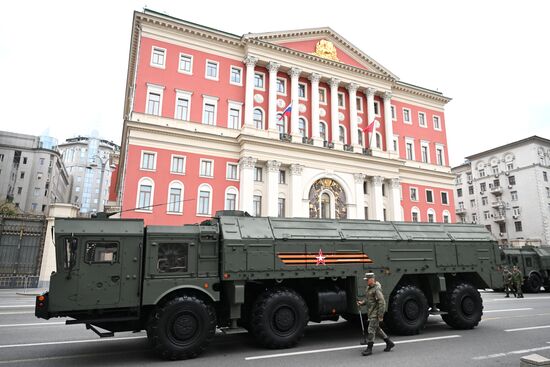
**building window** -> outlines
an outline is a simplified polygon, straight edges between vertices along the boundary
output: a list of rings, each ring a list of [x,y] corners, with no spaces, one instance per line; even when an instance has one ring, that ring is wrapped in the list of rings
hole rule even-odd
[[[180,53],[178,69],[179,72],[187,74],[192,74],[192,70],[193,56]]]
[[[431,190],[426,190],[426,201],[429,203],[433,203],[433,191]]]
[[[512,163],[508,163],[507,166],[507,170],[509,171],[514,169],[514,164]]]
[[[406,141],[406,158],[409,160],[414,160],[414,143],[411,141]]]
[[[262,198],[262,196],[260,195],[253,195],[253,212],[254,210],[253,216],[261,216]]]
[[[433,121],[434,129],[437,130],[441,130],[440,119],[438,116],[433,116]]]
[[[277,115],[277,129],[280,135],[286,133],[286,128],[287,120],[286,116],[284,116],[280,113],[278,114]]]
[[[345,127],[341,125],[339,125],[339,142],[343,143],[341,144],[346,144],[346,138]]]
[[[472,213],[472,221],[473,223],[477,223],[477,213]]]
[[[142,168],[140,169],[151,170],[155,170],[156,164],[156,153],[150,152],[142,152],[141,163],[140,167]]]
[[[298,121],[298,127],[300,136],[305,137],[307,137],[307,133],[306,128],[307,125],[305,119],[301,117],[300,117]]]
[[[34,188],[33,196],[39,196],[40,194],[40,190],[41,192],[40,188]]]
[[[475,208],[476,206],[475,199],[471,199],[470,202],[470,206],[471,208]]]
[[[543,171],[543,180],[546,182],[548,182],[548,179],[547,172]]]
[[[516,183],[515,176],[510,176],[508,177],[509,183],[509,185],[515,185]]]
[[[516,221],[515,223],[514,221],[515,227],[516,232],[522,232],[522,222],[520,221]]]
[[[418,201],[418,195],[417,188],[410,187],[410,200],[413,201]]]
[[[423,127],[427,127],[425,113],[421,112],[419,112],[418,115],[419,126]]]
[[[490,219],[490,213],[491,212],[487,211],[482,212],[484,213],[484,219],[486,220]]]
[[[486,176],[485,170],[483,169],[479,169],[479,177],[481,178]]]
[[[172,173],[182,174],[185,173],[185,157],[181,156],[172,156],[171,170],[171,174]]]
[[[286,80],[281,78],[277,78],[276,85],[277,93],[279,94],[286,95]]]
[[[206,64],[206,73],[205,78],[208,79],[214,80],[218,80],[218,66],[219,66],[218,62],[212,61],[208,61],[207,59]]]
[[[298,97],[301,99],[307,99],[307,88],[305,83],[299,83],[298,86]]]
[[[259,109],[254,109],[253,115],[254,127],[258,129],[263,129],[263,111]]]
[[[200,162],[200,176],[203,177],[213,177],[213,164],[214,164],[212,160],[205,160],[201,159]]]
[[[262,182],[263,180],[263,171],[262,167],[255,167],[254,170],[254,181],[258,182]]]
[[[473,195],[474,193],[474,189],[473,185],[469,186],[468,185],[468,190],[470,195]]]
[[[419,208],[413,207],[413,209],[411,211],[411,216],[412,222],[419,222],[420,220],[420,213],[418,209]]]
[[[285,198],[278,198],[278,217],[285,217]]]
[[[182,94],[177,93],[176,101],[176,105],[175,118],[181,120],[189,120],[189,110],[190,98],[190,94],[186,96]]]
[[[237,164],[229,163],[227,164],[226,173],[226,179],[233,180],[237,180],[238,178],[238,166]]]
[[[17,192],[17,194],[20,194],[18,195],[22,194],[22,187],[18,187]]]
[[[182,191],[181,184],[171,184],[169,191],[168,213],[182,213],[182,203],[183,205],[182,196]]]
[[[516,201],[518,200],[518,196],[517,191],[512,191],[510,192],[512,201]]]
[[[138,201],[137,209],[142,210],[151,211],[152,209],[151,205],[152,205],[153,186],[151,181],[148,179],[142,179],[139,186]]]
[[[488,197],[484,196],[482,198],[482,205],[488,205]]]
[[[362,103],[363,101],[361,97],[356,97],[356,107],[358,112],[363,112],[363,103]]]
[[[434,214],[433,209],[429,209],[427,214],[428,216],[428,222],[430,223],[434,223],[435,221],[435,212]]]
[[[254,86],[257,90],[258,89],[264,90],[264,83],[265,75],[262,73],[258,73],[257,71],[254,75]]]
[[[230,189],[230,191],[226,192],[225,202],[225,206],[224,209],[227,210],[236,210],[237,206],[236,204],[237,200],[237,194],[233,191],[236,191],[234,189]]]
[[[165,58],[166,50],[162,48],[157,47],[153,47],[152,50],[151,62],[151,66],[163,68],[165,67]]]
[[[378,101],[374,101],[374,112],[376,116],[380,116],[380,103]]]
[[[212,103],[209,103],[205,102],[204,104],[203,117],[203,124],[210,125],[215,125],[215,123],[216,105]]]
[[[242,86],[242,68],[237,67],[235,66],[231,66],[230,75],[230,84]]]
[[[444,165],[443,150],[443,149],[444,148],[436,147],[436,155],[437,165],[441,165],[440,166]]]
[[[376,148],[381,149],[382,149],[382,138],[380,133],[378,132],[376,132],[375,137],[375,142]]]
[[[278,183],[281,184],[286,184],[286,171],[284,170],[279,170],[279,179]]]
[[[197,214],[200,215],[210,215],[211,209],[211,190],[208,186],[204,185],[202,185],[199,189],[199,194],[198,207]]]
[[[458,189],[457,190],[457,197],[462,197],[462,189],[460,188]]]
[[[345,97],[343,93],[339,92],[337,94],[338,107],[343,108],[345,108]]]
[[[239,129],[241,126],[241,108],[236,106],[231,107],[231,104],[229,109],[228,124],[228,128],[235,129]]]
[[[449,204],[448,200],[448,196],[447,192],[441,192],[441,198],[442,204],[447,205]]]
[[[403,109],[403,117],[404,123],[411,124],[412,124],[411,119],[411,113],[409,109]]]
[[[149,92],[148,94],[147,107],[147,113],[152,115],[156,115],[159,116],[160,114],[161,94],[159,93]]]
[[[321,137],[323,141],[327,141],[326,126],[326,124],[322,122],[320,122],[319,125],[319,129],[320,137]]]
[[[321,104],[325,104],[327,103],[326,96],[326,89],[324,88],[319,88],[319,101]]]
[[[392,105],[390,106],[391,110],[391,114],[392,120],[396,120],[397,119],[396,110],[395,106]]]
[[[357,131],[358,137],[358,144],[361,146],[363,146],[363,131],[362,129],[358,129]]]
[[[421,146],[422,158],[422,162],[425,163],[429,163],[429,158],[428,145],[422,144]]]
[[[520,209],[520,207],[516,206],[517,207],[513,207],[513,215],[515,216],[519,216],[521,212]]]

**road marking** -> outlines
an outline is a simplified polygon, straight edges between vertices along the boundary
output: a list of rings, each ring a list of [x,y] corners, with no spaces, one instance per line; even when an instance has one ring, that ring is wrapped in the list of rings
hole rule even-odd
[[[488,318],[484,318],[480,321],[487,321],[503,319],[520,318],[532,317],[539,316],[546,316],[550,315],[550,313],[543,313],[539,314],[535,314],[521,315],[508,316],[494,317]]]
[[[518,299],[519,298],[507,298],[495,299],[491,301],[510,301],[529,300],[541,300],[550,299],[550,296],[545,296],[543,297],[526,297]]]
[[[33,308],[36,306],[34,305],[22,304],[20,305],[4,305],[0,306],[0,308]]]
[[[0,325],[0,328],[13,327],[19,327],[38,326],[58,325],[63,325],[66,323],[64,322],[50,322],[48,323],[37,323],[17,324],[8,324]]]
[[[56,345],[65,344],[88,343],[101,342],[114,341],[129,340],[146,338],[146,336],[136,336],[132,337],[121,337],[106,339],[105,338],[99,339],[76,340],[68,341],[46,342],[40,343],[16,344],[0,345],[0,349],[3,348],[13,348],[24,347],[41,346]]]
[[[26,359],[0,361],[0,365],[5,364],[9,364],[33,362],[51,360],[73,359],[76,358],[84,358],[99,357],[101,358],[105,356],[110,355],[128,354],[130,351],[120,351],[118,352],[112,352],[104,353],[104,352],[92,354],[77,354],[73,355],[61,356],[43,357]]]
[[[484,310],[483,313],[501,312],[509,312],[518,311],[533,310],[533,308],[519,308],[515,309],[509,309],[491,310]]]
[[[7,315],[24,314],[34,314],[34,311],[15,311],[13,312],[0,312],[0,315]]]
[[[507,332],[521,331],[530,330],[539,329],[550,328],[550,325],[546,325],[544,326],[527,327],[525,328],[507,329],[503,331]]]
[[[501,357],[514,354],[524,354],[537,351],[550,349],[550,345],[546,347],[541,347],[529,349],[520,350],[512,351],[504,353],[499,353],[483,356],[474,357],[471,359],[476,360],[482,360]]]
[[[361,348],[365,348],[365,345],[352,345],[354,346],[349,346],[332,348],[312,350],[298,352],[284,353],[256,356],[250,357],[246,357],[245,360],[253,360],[273,358],[293,356],[326,352],[330,352],[344,350],[354,349]],[[446,339],[459,338],[462,336],[460,335],[451,335],[447,336],[439,337],[416,339],[398,341],[394,341],[395,344],[400,344],[430,341],[442,340]],[[378,343],[374,346],[380,346],[385,345],[385,343]]]

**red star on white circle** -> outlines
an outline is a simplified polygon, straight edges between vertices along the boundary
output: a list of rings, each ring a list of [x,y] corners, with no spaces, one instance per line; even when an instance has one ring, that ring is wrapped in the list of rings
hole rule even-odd
[[[323,255],[322,249],[320,249],[318,255],[319,256],[316,256],[317,261],[316,265],[326,265],[325,261],[326,257],[326,256]]]

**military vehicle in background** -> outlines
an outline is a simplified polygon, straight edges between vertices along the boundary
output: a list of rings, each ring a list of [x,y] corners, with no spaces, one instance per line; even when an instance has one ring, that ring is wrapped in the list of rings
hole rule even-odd
[[[502,262],[510,267],[514,266],[518,266],[524,277],[523,291],[527,293],[538,293],[543,286],[545,291],[550,291],[550,248],[540,247],[525,246],[520,248],[503,248],[501,254]]]
[[[384,320],[394,333],[407,335],[419,333],[425,325],[430,312],[440,314],[447,324],[456,329],[472,329],[480,322],[483,307],[478,288],[496,288],[502,281],[500,270],[501,257],[498,246],[484,227],[464,224],[450,224],[251,217],[244,212],[219,212],[215,217],[198,225],[144,227],[143,220],[91,219],[55,219],[56,260],[57,271],[52,274],[49,292],[37,297],[35,313],[40,318],[69,317],[67,324],[81,323],[101,336],[112,336],[114,332],[146,330],[152,347],[165,359],[193,358],[203,352],[218,328],[228,332],[247,329],[261,345],[270,348],[289,348],[299,342],[309,321],[337,320],[341,316],[350,319],[360,315],[356,300],[365,296],[364,272],[374,272],[381,283],[389,304]]]

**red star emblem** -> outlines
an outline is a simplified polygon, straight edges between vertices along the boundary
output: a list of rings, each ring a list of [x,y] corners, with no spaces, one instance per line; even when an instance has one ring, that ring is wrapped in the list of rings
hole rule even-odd
[[[326,265],[325,261],[326,257],[326,256],[323,255],[322,249],[320,249],[318,255],[319,256],[316,256],[317,261],[316,265]]]

